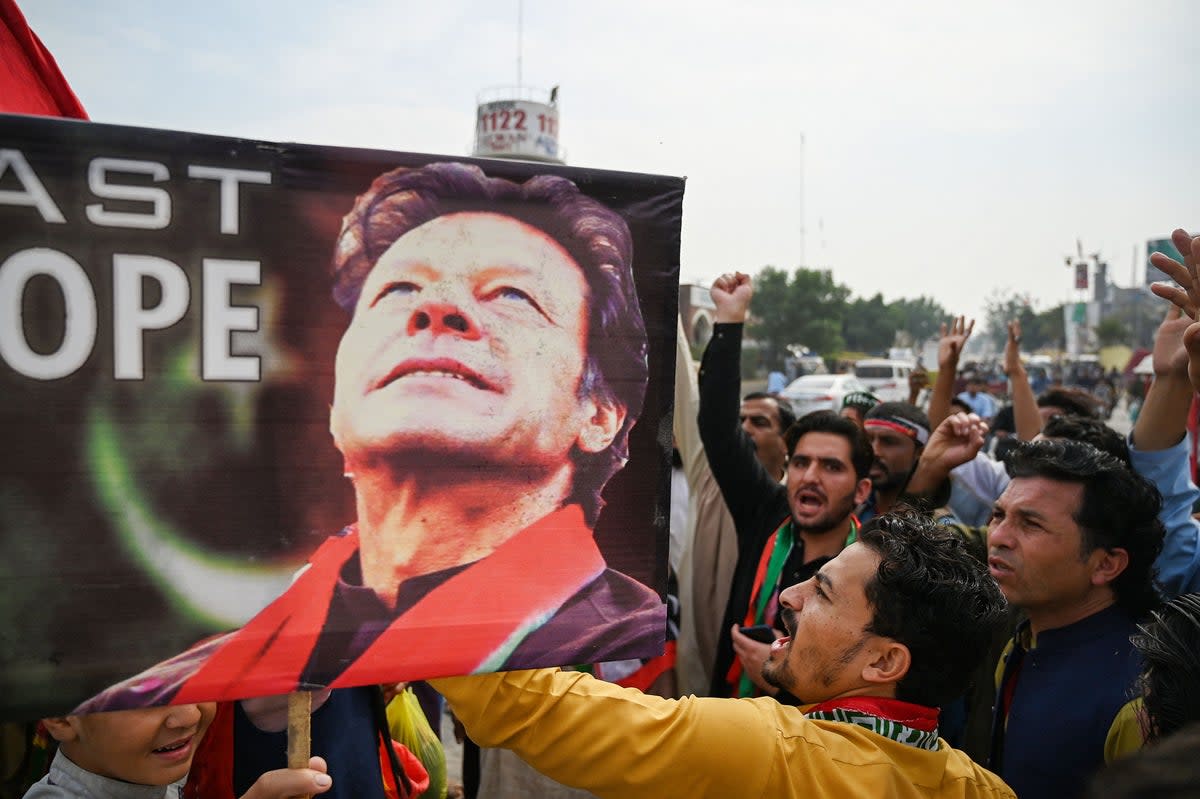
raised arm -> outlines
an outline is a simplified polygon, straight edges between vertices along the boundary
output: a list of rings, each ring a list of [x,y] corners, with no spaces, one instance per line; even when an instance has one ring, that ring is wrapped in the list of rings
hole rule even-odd
[[[1187,416],[1196,386],[1200,384],[1200,322],[1195,321],[1200,309],[1200,237],[1192,237],[1182,230],[1176,230],[1171,238],[1185,259],[1182,264],[1160,253],[1152,255],[1152,262],[1179,283],[1179,288],[1159,283],[1152,287],[1154,293],[1173,302],[1169,313],[1157,332],[1152,356],[1155,376],[1131,436],[1130,451],[1135,469],[1156,486],[1164,499],[1160,516],[1166,532],[1162,552],[1156,561],[1159,579],[1168,597],[1200,590],[1200,526],[1190,514],[1200,492],[1191,478],[1185,434]]]
[[[923,367],[918,365],[910,373],[908,379],[909,393],[908,402],[913,405],[920,407],[921,393],[929,387],[929,382],[928,373]]]
[[[957,413],[945,418],[935,429],[925,447],[906,489],[908,495],[925,496],[934,493],[949,476],[953,469],[975,458],[983,446],[988,426],[975,414]]]
[[[938,352],[938,371],[930,397],[928,412],[931,428],[937,428],[949,414],[959,359],[962,351],[973,330],[974,320],[967,320],[963,315],[954,319],[949,327],[943,322],[940,328],[940,338]]]
[[[1187,416],[1194,390],[1188,376],[1189,366],[1189,354],[1184,344],[1185,333],[1194,322],[1191,318],[1183,315],[1179,307],[1172,304],[1156,333],[1152,355],[1154,377],[1132,432],[1132,440],[1141,451],[1153,451],[1165,449],[1179,443],[1185,435]]]
[[[1150,287],[1153,293],[1171,302],[1187,316],[1192,323],[1183,331],[1183,344],[1188,355],[1188,376],[1194,389],[1200,392],[1200,322],[1197,322],[1200,303],[1200,236],[1193,237],[1181,228],[1172,233],[1172,241],[1184,257],[1184,264],[1180,263],[1162,253],[1152,253],[1150,262],[1177,282],[1179,287],[1172,286],[1166,283],[1155,283]]]
[[[753,292],[749,276],[742,273],[730,273],[717,278],[710,291],[716,309],[714,333],[704,353],[699,374],[700,402],[698,421],[701,437],[710,468],[734,521],[744,519],[761,511],[764,499],[783,491],[776,476],[770,476],[757,458],[754,443],[742,429],[739,418],[740,402],[740,362],[743,327]],[[739,536],[744,532],[739,524]]]
[[[1041,430],[1041,420],[1036,401],[1028,376],[1020,357],[1021,330],[1019,320],[1013,320],[1008,323],[1008,334],[1004,357],[1005,370],[1010,381],[1016,435],[1019,440],[1028,441],[1036,437]]]

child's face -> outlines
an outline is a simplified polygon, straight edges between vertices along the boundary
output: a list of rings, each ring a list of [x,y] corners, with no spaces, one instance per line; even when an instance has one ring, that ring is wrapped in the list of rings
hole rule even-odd
[[[195,750],[215,713],[215,703],[202,703],[101,713],[81,716],[71,716],[58,720],[58,732],[48,719],[46,724],[61,744],[64,754],[80,767],[97,774],[126,782],[150,785],[167,785],[185,776],[189,770]]]

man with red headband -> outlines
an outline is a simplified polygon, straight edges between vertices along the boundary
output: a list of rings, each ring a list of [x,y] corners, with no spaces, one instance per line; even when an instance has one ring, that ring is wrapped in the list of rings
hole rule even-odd
[[[857,511],[858,518],[864,522],[875,516],[891,511],[896,505],[920,459],[921,453],[929,438],[929,420],[925,413],[912,404],[904,402],[887,402],[878,404],[868,412],[864,421],[864,430],[875,456],[869,473],[873,492]]]

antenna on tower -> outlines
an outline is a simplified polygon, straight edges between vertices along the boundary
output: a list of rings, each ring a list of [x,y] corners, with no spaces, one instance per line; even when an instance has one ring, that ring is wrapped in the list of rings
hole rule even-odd
[[[477,96],[475,141],[472,155],[480,157],[535,161],[564,164],[564,154],[558,142],[559,108],[559,85],[548,90],[523,86],[523,0],[517,0],[517,85],[482,90]]]

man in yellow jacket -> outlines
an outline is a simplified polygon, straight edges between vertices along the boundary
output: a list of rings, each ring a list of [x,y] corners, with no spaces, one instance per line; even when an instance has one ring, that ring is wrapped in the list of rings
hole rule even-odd
[[[938,706],[962,694],[1005,606],[998,587],[957,536],[920,516],[885,515],[860,532],[860,538],[808,580],[785,590],[780,597],[788,635],[775,641],[763,671],[764,678],[807,703],[800,707],[783,706],[771,698],[738,699],[708,698],[663,699],[602,682],[583,674],[541,670],[435,680],[474,740],[485,746],[511,748],[534,767],[562,783],[583,788],[603,797],[794,797],[820,795],[844,797],[1014,797],[1004,782],[937,737]]]

